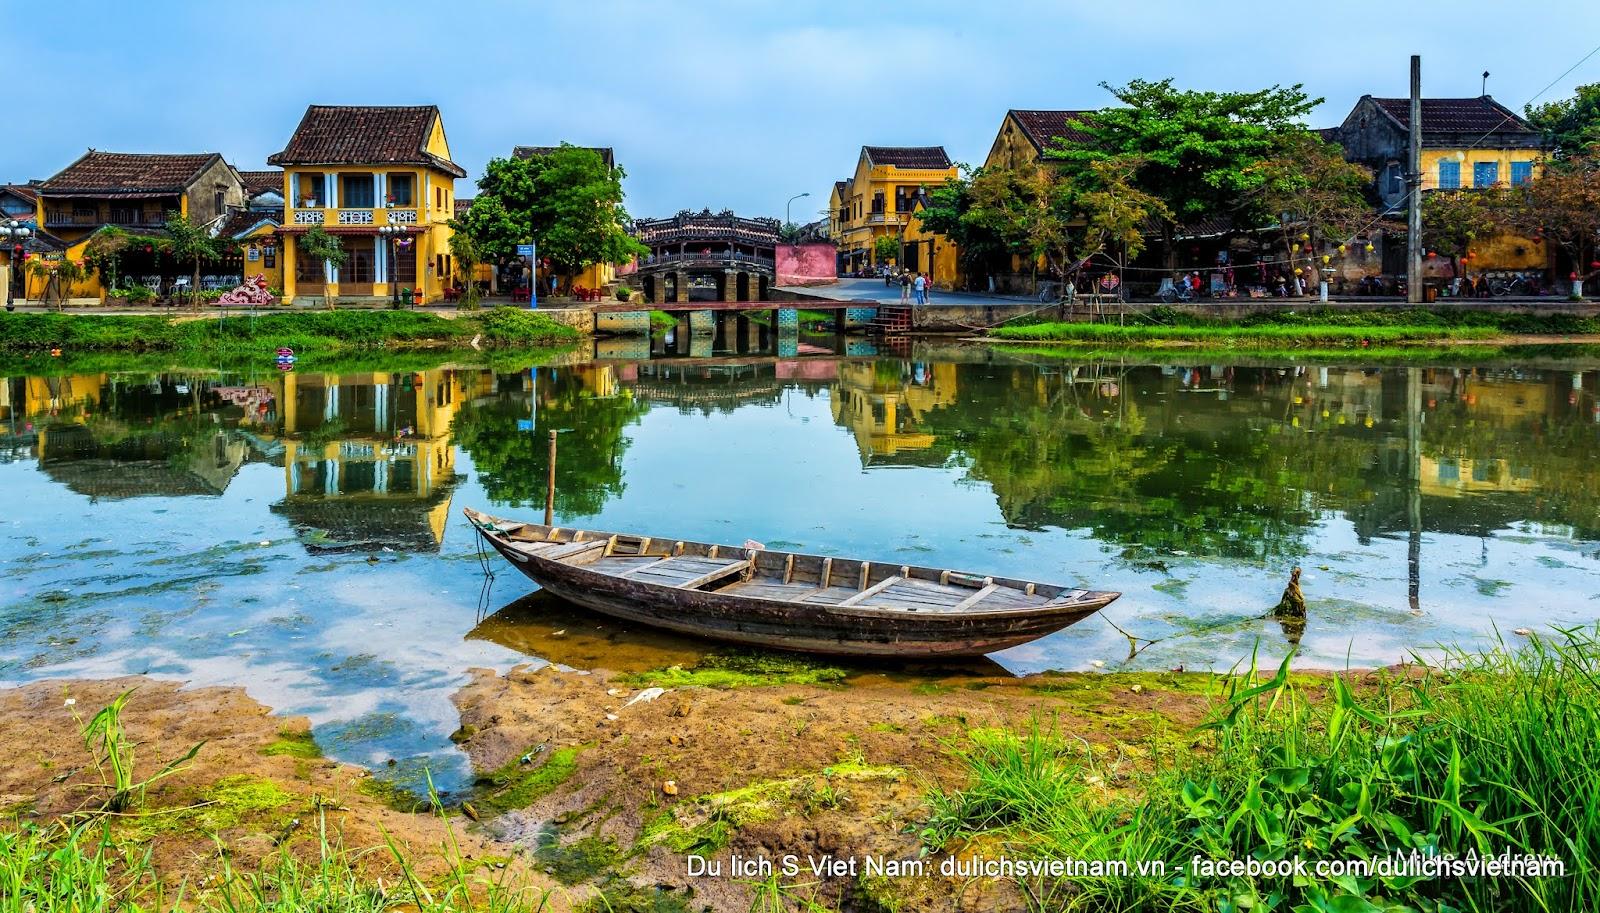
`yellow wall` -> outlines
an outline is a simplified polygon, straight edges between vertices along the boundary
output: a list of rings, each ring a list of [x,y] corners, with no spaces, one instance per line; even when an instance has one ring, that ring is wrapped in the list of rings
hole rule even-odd
[[[416,283],[413,287],[425,303],[440,301],[445,288],[455,283],[454,276],[440,274],[436,267],[439,255],[450,256],[448,241],[452,232],[447,223],[454,215],[454,177],[446,172],[422,166],[378,165],[286,166],[284,227],[291,231],[282,244],[280,263],[285,303],[292,303],[299,293],[294,268],[299,253],[293,239],[315,222],[298,222],[299,213],[321,212],[321,224],[328,230],[356,225],[383,244],[375,229],[388,224],[404,224],[413,229],[411,250],[400,255],[417,257]],[[315,210],[298,205],[305,201],[313,178],[330,173],[340,177],[347,175],[384,175],[384,186],[375,190],[376,208],[326,207],[327,199],[318,199]],[[412,178],[412,205],[386,206],[390,176],[409,174]],[[390,294],[386,269],[376,274],[371,295],[381,298]],[[446,158],[449,150],[443,146],[442,127],[437,127],[428,147],[429,151]],[[355,213],[358,219],[370,212],[371,222],[340,223],[340,212]],[[326,295],[336,297],[341,293],[337,283],[327,286]],[[309,294],[319,298],[324,292],[319,289]],[[415,222],[405,220],[410,213],[415,212]],[[455,265],[451,256],[449,272],[455,272]],[[333,200],[343,203],[342,193]]]
[[[242,238],[237,239],[241,246],[244,263],[244,279],[246,283],[253,282],[257,276],[265,276],[269,288],[283,290],[284,264],[283,239],[277,239],[275,247],[268,248],[264,242],[276,232],[270,224],[257,228]],[[258,260],[251,260],[247,252],[252,245],[260,252]],[[269,250],[274,252],[274,266],[269,268],[265,265]]]
[[[1422,186],[1424,190],[1439,189],[1439,161],[1449,159],[1460,163],[1460,185],[1463,189],[1474,188],[1474,166],[1481,162],[1493,162],[1498,164],[1498,185],[1510,187],[1511,177],[1511,163],[1516,162],[1534,162],[1534,179],[1542,172],[1537,150],[1527,149],[1425,149],[1421,152]]]
[[[924,186],[931,190],[958,176],[958,169],[953,165],[945,169],[903,169],[890,165],[873,166],[863,150],[848,190],[848,197],[845,201],[831,200],[836,223],[833,227],[835,241],[839,244],[841,253],[848,255],[851,251],[866,251],[866,260],[874,265],[881,265],[872,249],[876,238],[884,236],[897,237],[910,227],[912,213],[895,211],[896,187],[905,187],[911,193]],[[870,212],[874,195],[881,192],[884,199],[884,212],[877,214]],[[849,220],[837,223],[837,213],[842,208],[849,208]],[[953,245],[942,243],[953,252]]]
[[[925,230],[920,219],[916,217],[921,211],[920,206],[906,229],[904,238],[907,243],[932,242],[921,246],[924,251],[932,250],[930,264],[926,256],[920,264],[922,271],[930,275],[935,286],[948,289],[955,287],[958,279],[958,252],[956,246],[946,238]]]

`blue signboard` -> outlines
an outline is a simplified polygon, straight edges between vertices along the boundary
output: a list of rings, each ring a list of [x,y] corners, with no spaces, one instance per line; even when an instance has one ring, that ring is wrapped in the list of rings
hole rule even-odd
[[[520,257],[533,257],[535,250],[534,245],[530,244],[521,244],[517,246],[517,255]]]

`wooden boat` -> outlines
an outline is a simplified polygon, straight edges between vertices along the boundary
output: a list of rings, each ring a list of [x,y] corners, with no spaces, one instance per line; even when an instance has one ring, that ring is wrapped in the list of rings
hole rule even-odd
[[[500,519],[469,509],[464,511],[483,539],[533,581],[566,600],[607,615],[688,634],[754,646],[839,655],[925,657],[981,655],[1025,643],[1071,625],[1117,599],[1120,593],[1091,591],[1047,583],[924,567],[539,525]]]

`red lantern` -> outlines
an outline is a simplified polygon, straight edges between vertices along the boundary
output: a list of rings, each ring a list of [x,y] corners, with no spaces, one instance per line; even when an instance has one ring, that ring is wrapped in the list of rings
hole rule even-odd
[[[145,253],[149,253],[153,252],[153,246],[147,243],[144,247]]]
[[[1600,260],[1594,260],[1596,261],[1591,261],[1590,266],[1593,269],[1600,269]]]
[[[1436,253],[1433,251],[1428,251],[1426,255],[1428,259],[1433,259],[1436,257]]]

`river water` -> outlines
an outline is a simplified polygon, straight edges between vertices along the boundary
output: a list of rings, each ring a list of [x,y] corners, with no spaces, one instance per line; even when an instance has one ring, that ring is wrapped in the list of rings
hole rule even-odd
[[[532,369],[452,367],[325,373],[86,372],[0,379],[0,683],[135,673],[241,687],[277,712],[309,715],[325,752],[414,785],[424,764],[449,789],[470,775],[448,738],[459,722],[450,698],[472,668],[546,661],[613,668],[692,661],[705,645],[625,629],[535,597],[522,576],[481,554],[459,508],[471,506],[536,520],[543,506],[547,429],[560,430],[556,509],[559,524],[920,563],[1120,590],[1126,595],[1102,615],[983,663],[988,672],[1133,668],[1227,669],[1255,650],[1270,663],[1297,642],[1303,667],[1368,666],[1600,617],[1600,365],[1543,354],[1513,363],[1411,366],[1069,360],[945,346],[879,354],[854,341],[840,351],[805,346],[786,359],[600,344],[595,353]],[[1304,631],[1263,618],[1298,565],[1310,608]]]

